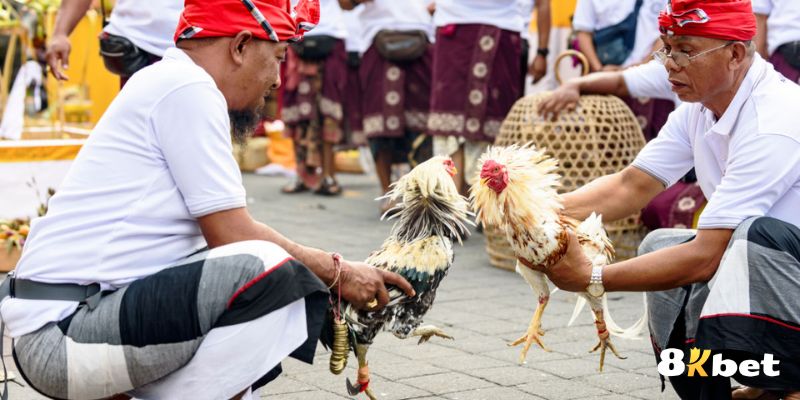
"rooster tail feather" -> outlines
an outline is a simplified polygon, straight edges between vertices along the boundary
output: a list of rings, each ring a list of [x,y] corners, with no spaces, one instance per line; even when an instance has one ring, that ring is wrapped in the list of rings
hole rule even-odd
[[[570,319],[567,325],[568,326],[572,326],[572,325],[575,321],[582,310],[585,306],[587,302],[585,298],[581,296],[577,296],[577,299],[576,304]]]
[[[644,311],[641,317],[631,326],[627,328],[622,328],[612,319],[610,311],[608,307],[607,296],[603,295],[602,303],[604,315],[604,317],[608,331],[615,336],[627,339],[642,339],[644,335],[643,334],[648,328],[648,311],[646,298],[646,294],[643,294]]]

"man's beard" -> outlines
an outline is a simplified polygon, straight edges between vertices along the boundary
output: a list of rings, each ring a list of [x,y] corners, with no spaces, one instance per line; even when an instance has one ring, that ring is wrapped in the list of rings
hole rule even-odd
[[[245,143],[248,137],[250,137],[258,124],[261,120],[263,115],[263,107],[259,107],[255,109],[245,110],[228,110],[232,132],[232,138],[234,142],[241,145]]]

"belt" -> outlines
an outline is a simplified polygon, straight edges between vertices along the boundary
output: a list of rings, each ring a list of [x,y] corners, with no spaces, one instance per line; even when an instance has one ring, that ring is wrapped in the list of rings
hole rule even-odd
[[[0,301],[7,296],[14,298],[33,300],[51,300],[76,301],[87,305],[90,309],[94,309],[97,305],[102,295],[102,292],[99,284],[95,283],[88,285],[83,285],[64,283],[57,284],[51,283],[45,283],[29,280],[15,278],[12,271],[3,282],[0,286]],[[2,336],[4,333],[4,322],[0,319],[0,354],[3,354],[3,347]],[[3,392],[0,396],[0,400],[8,400],[7,379],[4,379]],[[7,370],[3,359],[2,364],[4,376],[7,376]]]

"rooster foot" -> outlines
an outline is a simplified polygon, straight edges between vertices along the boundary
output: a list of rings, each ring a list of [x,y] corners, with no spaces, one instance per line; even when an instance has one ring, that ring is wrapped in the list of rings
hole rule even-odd
[[[526,334],[522,336],[516,340],[507,345],[511,347],[524,343],[524,344],[519,360],[519,364],[524,364],[529,350],[531,346],[534,342],[545,351],[550,352],[551,350],[546,347],[542,342],[541,338],[545,333],[541,328],[537,327],[531,327]]]
[[[348,377],[346,383],[348,394],[351,396],[355,396],[362,392],[364,392],[370,400],[377,400],[377,398],[372,391],[372,389],[368,386],[369,382],[363,384],[359,382],[355,385],[352,384]]]
[[[602,372],[604,364],[606,350],[610,349],[615,356],[620,359],[626,359],[627,357],[620,355],[612,343],[610,337],[603,338],[605,339],[600,339],[598,343],[589,353],[593,353],[599,349],[600,351],[600,364],[599,371]]]
[[[411,336],[421,336],[417,344],[421,344],[427,342],[431,337],[436,336],[441,338],[454,340],[454,338],[446,333],[438,327],[431,325],[428,325],[416,328],[411,334]]]

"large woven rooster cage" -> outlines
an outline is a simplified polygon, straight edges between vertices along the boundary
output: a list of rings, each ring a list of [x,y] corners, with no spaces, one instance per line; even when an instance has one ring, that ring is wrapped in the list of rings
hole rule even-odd
[[[614,96],[582,95],[574,111],[562,111],[554,122],[537,113],[539,102],[547,97],[549,93],[539,93],[519,99],[512,108],[502,124],[494,145],[504,146],[515,144],[533,143],[539,148],[544,148],[549,155],[559,160],[559,172],[562,176],[562,193],[572,191],[599,177],[619,171],[631,163],[645,144],[645,139],[635,116],[623,101]],[[617,260],[634,257],[639,244],[646,232],[638,213],[621,220],[606,224],[606,228],[615,247]],[[504,233],[495,227],[487,226],[484,231],[487,239],[487,249],[492,266],[514,271],[516,258]],[[583,57],[579,52],[568,52],[560,55],[559,60],[568,55]]]

